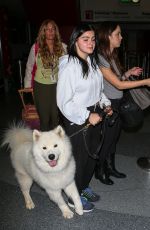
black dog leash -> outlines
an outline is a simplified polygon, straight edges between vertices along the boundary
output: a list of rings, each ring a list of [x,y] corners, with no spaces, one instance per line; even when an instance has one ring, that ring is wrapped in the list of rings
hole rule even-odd
[[[96,153],[91,153],[89,150],[86,140],[86,134],[87,130],[83,130],[83,136],[86,149],[90,157],[96,160],[97,159],[99,159],[99,153],[101,149],[103,143],[105,131],[106,123],[106,117],[102,123],[102,126],[100,136],[100,142],[95,152]]]
[[[102,146],[104,138],[103,132],[105,127],[105,118],[104,121],[102,124],[102,128],[100,138],[102,135],[101,141],[100,139],[100,143],[97,148],[95,153],[93,154],[91,154],[87,145],[86,138],[86,134],[88,129],[91,124],[89,123],[79,130],[75,132],[69,136],[71,138],[76,135],[80,133],[81,131],[83,134],[83,136],[86,149],[88,153],[92,158],[97,159],[99,158],[98,155]]]
[[[86,135],[89,127],[91,124],[89,123],[87,124],[79,130],[75,132],[69,136],[70,138],[80,133],[81,131],[83,134],[83,136],[86,149],[89,155],[90,156],[94,159],[98,159],[99,157],[99,153],[101,149],[104,139],[105,135],[106,124],[106,120],[109,119],[109,116],[104,116],[103,120],[102,125],[100,136],[101,140],[100,138],[100,143],[97,148],[95,152],[96,153],[91,154],[91,152],[89,150],[86,139]],[[111,120],[111,122],[109,122],[109,125],[112,126],[115,122],[118,116],[118,114],[115,110],[116,114],[115,115]]]
[[[86,131],[90,125],[89,123],[82,128],[69,136],[70,138],[74,136],[83,131]]]

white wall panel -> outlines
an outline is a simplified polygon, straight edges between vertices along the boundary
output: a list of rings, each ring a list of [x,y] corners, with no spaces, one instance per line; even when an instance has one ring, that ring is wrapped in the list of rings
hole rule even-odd
[[[150,21],[150,0],[141,0],[140,3],[134,4],[136,3],[129,2],[131,3],[124,3],[120,1],[122,0],[80,0],[81,14],[81,20],[84,21],[91,21],[95,22],[107,20],[120,21],[141,21],[145,22]]]

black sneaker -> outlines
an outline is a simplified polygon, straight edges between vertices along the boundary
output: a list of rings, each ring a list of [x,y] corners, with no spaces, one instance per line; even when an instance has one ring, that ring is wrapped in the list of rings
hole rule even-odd
[[[90,203],[85,197],[81,196],[80,197],[83,208],[83,212],[89,212],[93,211],[94,207],[94,204]],[[73,201],[70,199],[68,199],[68,206],[72,208],[75,208]]]
[[[91,188],[87,187],[89,188],[87,188],[83,190],[81,195],[86,198],[89,202],[96,202],[100,200],[100,196],[94,192],[93,192]]]

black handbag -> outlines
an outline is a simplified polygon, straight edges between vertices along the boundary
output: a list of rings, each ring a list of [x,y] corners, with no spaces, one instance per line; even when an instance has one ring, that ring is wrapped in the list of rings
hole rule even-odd
[[[127,91],[124,92],[124,95],[121,101],[120,107],[119,110],[120,115],[122,123],[123,128],[133,128],[137,127],[142,124],[142,123],[144,119],[143,111],[142,110],[136,102],[135,102],[130,93],[128,89]]]

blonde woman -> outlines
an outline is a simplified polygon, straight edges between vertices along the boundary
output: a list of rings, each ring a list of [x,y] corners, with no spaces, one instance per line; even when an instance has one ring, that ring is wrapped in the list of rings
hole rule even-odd
[[[41,24],[35,44],[31,48],[26,67],[26,71],[25,75],[24,84],[25,88],[33,87],[35,103],[40,120],[40,129],[43,131],[47,131],[57,126],[59,121],[58,116],[58,111],[56,103],[56,86],[58,78],[58,61],[60,57],[67,53],[67,46],[61,42],[61,39],[58,27],[53,20],[47,19]]]

